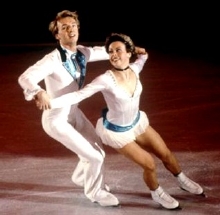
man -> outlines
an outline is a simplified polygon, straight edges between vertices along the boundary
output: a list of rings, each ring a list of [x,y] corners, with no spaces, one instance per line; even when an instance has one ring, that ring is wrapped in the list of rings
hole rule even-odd
[[[50,23],[49,28],[55,38],[58,42],[57,48],[45,56],[33,65],[28,68],[18,79],[19,84],[23,90],[26,101],[34,100],[39,108],[43,110],[42,119],[43,130],[51,137],[62,144],[73,152],[80,158],[76,168],[73,173],[72,178],[73,182],[78,185],[84,187],[84,193],[92,202],[96,202],[103,206],[117,206],[119,203],[118,199],[105,188],[104,179],[103,164],[105,156],[100,139],[96,134],[93,126],[79,108],[78,104],[61,108],[49,110],[49,99],[57,97],[67,93],[75,91],[82,87],[86,73],[86,63],[90,61],[104,60],[109,59],[104,47],[86,47],[81,45],[77,45],[79,34],[79,29],[80,25],[77,13],[65,10],[58,13],[55,19]],[[46,89],[42,89],[39,83],[44,80]]]

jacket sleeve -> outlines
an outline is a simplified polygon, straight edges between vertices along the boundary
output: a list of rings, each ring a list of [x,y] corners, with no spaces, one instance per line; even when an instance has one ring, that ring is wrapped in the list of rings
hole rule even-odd
[[[46,76],[50,75],[51,71],[52,71],[51,68],[53,64],[53,62],[52,58],[48,55],[47,55],[33,65],[28,68],[18,77],[18,82],[20,86],[23,90],[24,96],[27,101],[28,101],[32,100],[37,93],[42,90],[43,90],[40,84],[40,83]]]
[[[78,49],[83,53],[86,57],[87,62],[91,62],[103,60],[108,60],[109,58],[109,56],[105,49],[105,47],[103,46],[101,46],[87,47],[80,45],[78,45],[77,48]]]

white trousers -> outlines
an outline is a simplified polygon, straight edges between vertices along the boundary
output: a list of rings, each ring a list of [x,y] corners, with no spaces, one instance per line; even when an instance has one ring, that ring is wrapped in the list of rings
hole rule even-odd
[[[104,164],[103,166],[105,155],[100,138],[96,134],[94,126],[91,123],[77,106],[68,107],[48,110],[43,112],[42,118],[42,122],[43,128],[48,135],[57,141],[61,143],[67,148],[76,153],[80,160],[79,161],[73,174],[73,178],[75,182],[79,185],[84,186],[84,192],[87,197],[93,202],[97,193],[100,189],[104,189]]]

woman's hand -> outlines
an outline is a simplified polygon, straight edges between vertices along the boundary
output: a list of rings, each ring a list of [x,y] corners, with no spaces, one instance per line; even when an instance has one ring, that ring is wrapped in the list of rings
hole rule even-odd
[[[144,49],[146,48],[143,48],[135,46],[135,53],[138,54],[147,54],[146,50]]]
[[[38,108],[38,109],[42,110],[46,110],[51,109],[50,102],[50,97],[47,93],[47,92],[43,90],[39,92],[38,92],[35,97],[35,103]]]

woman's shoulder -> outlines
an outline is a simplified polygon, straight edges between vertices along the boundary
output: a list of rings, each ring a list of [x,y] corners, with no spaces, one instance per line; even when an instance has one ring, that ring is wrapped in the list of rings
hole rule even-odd
[[[110,86],[110,85],[114,83],[114,80],[111,70],[106,70],[105,72],[98,76],[94,79],[95,82],[102,83],[104,85]]]
[[[99,79],[105,81],[110,81],[108,80],[112,78],[112,74],[111,70],[106,70],[106,71],[98,76],[96,77]]]

